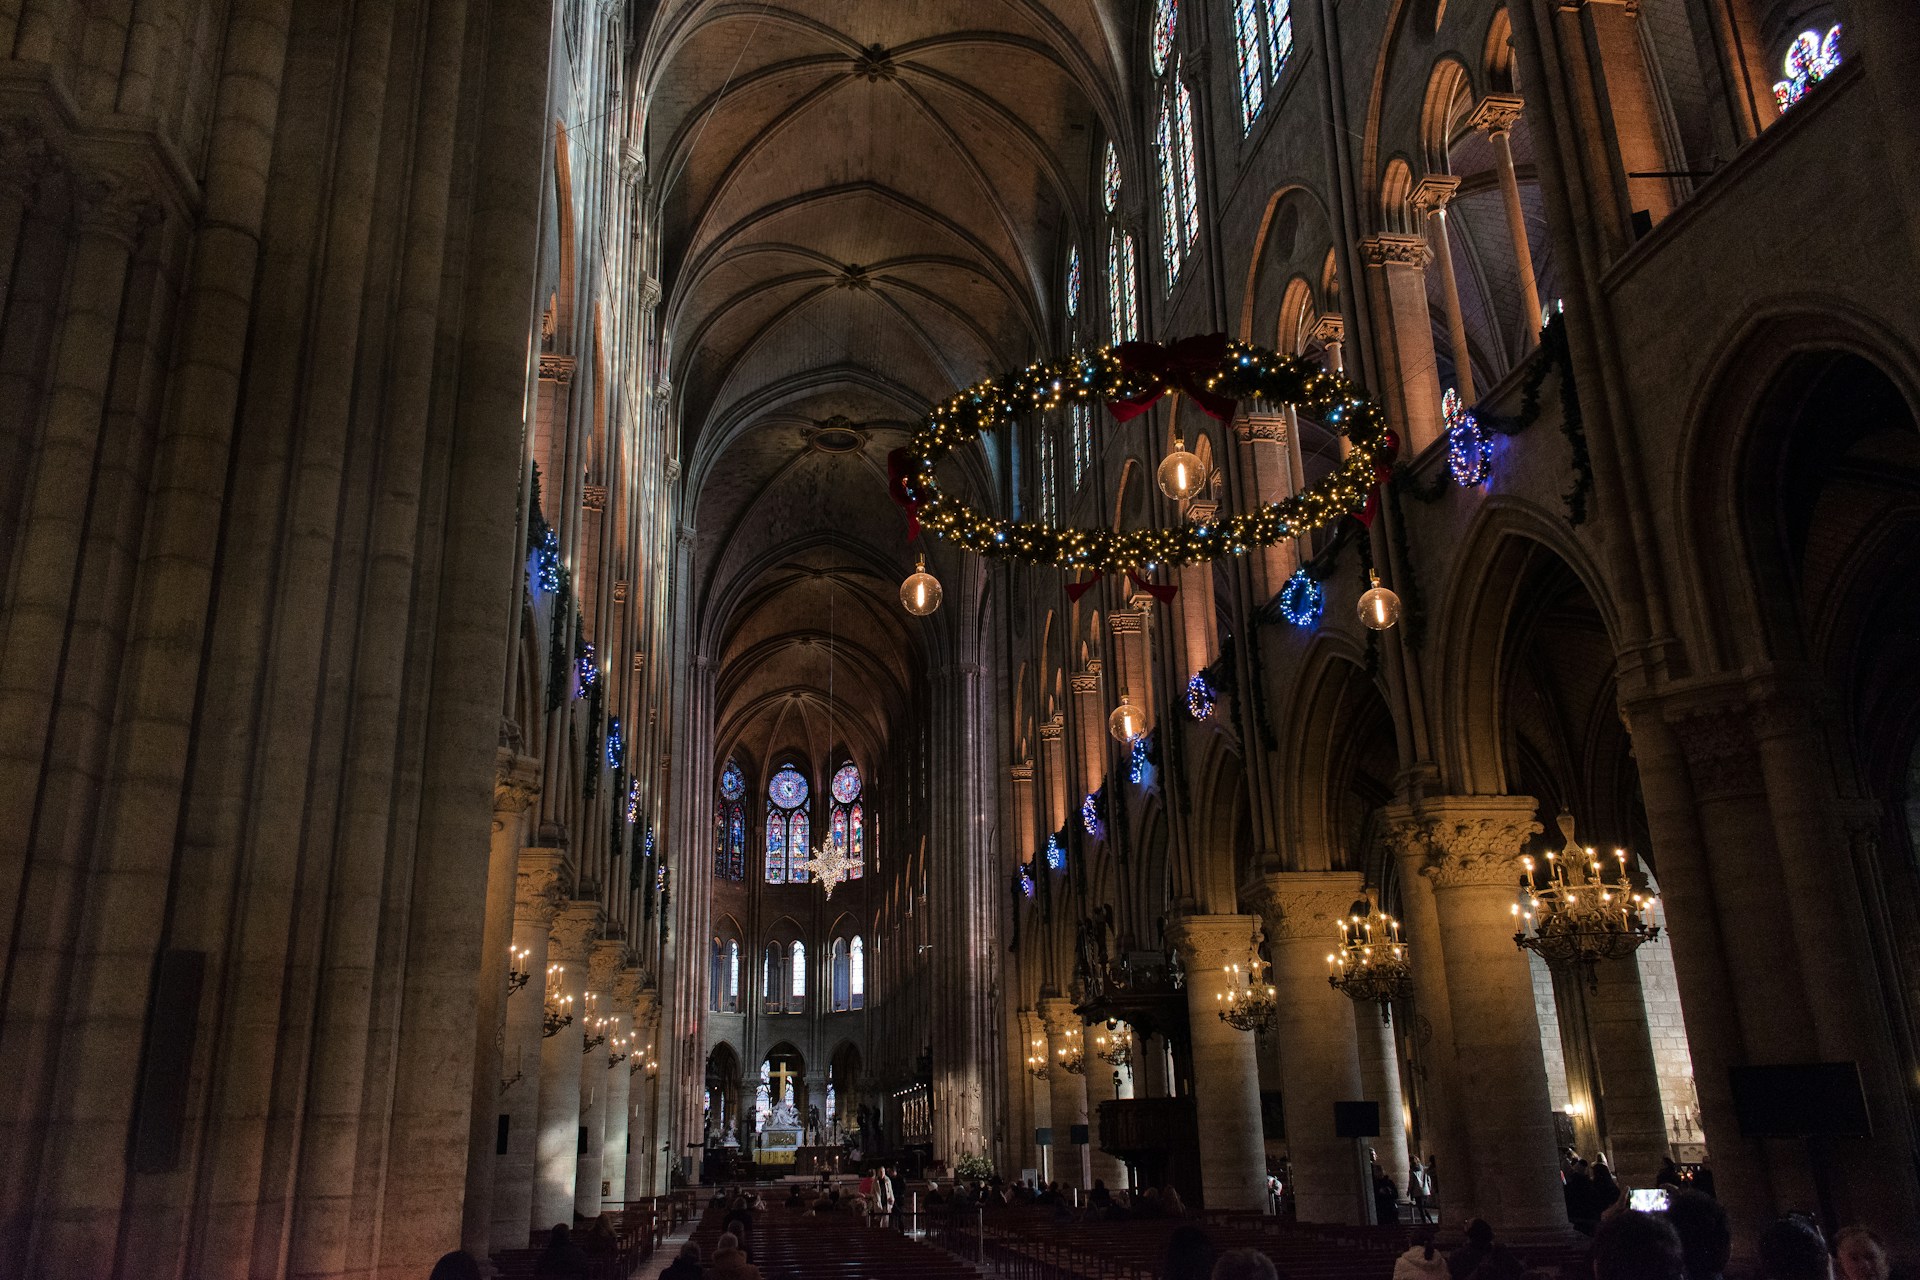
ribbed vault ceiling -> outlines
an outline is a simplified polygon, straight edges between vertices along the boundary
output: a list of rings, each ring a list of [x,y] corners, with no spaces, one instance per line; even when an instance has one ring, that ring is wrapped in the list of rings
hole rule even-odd
[[[1123,0],[669,1],[652,20],[644,63],[649,175],[661,209],[662,272],[680,436],[696,538],[695,603],[703,648],[720,662],[717,745],[762,754],[800,746],[825,693],[825,595],[836,601],[836,702],[873,751],[884,750],[886,723],[906,707],[927,627],[900,614],[893,591],[908,567],[902,519],[886,498],[885,457],[929,403],[984,374],[1022,363],[1040,350],[1059,286],[1060,244],[1084,224],[1094,141],[1118,118]]]

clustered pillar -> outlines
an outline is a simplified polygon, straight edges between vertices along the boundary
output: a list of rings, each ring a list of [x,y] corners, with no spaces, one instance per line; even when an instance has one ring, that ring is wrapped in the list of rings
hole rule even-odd
[[[1209,1211],[1258,1211],[1266,1205],[1264,1144],[1254,1036],[1222,1021],[1217,1015],[1229,981],[1227,967],[1238,964],[1245,971],[1252,955],[1258,918],[1250,915],[1196,915],[1183,916],[1169,923],[1169,934],[1187,970],[1186,989],[1191,1027],[1193,1081],[1202,1189]]]

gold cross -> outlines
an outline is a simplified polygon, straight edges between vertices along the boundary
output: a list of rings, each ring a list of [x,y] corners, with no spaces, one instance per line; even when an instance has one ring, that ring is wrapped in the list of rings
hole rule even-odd
[[[778,1102],[786,1097],[789,1083],[797,1075],[783,1063],[770,1072],[770,1076],[777,1082],[777,1090],[774,1096],[774,1101]]]

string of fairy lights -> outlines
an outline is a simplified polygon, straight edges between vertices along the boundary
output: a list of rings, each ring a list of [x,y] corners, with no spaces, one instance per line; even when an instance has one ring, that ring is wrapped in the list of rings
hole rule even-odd
[[[1022,370],[977,383],[934,408],[906,447],[900,480],[906,506],[919,522],[935,534],[981,556],[1105,574],[1203,562],[1300,536],[1362,508],[1393,448],[1384,413],[1357,385],[1307,359],[1240,342],[1223,342],[1224,355],[1208,367],[1163,373],[1128,358],[1125,345],[1075,353],[1062,361],[1032,363]],[[1010,426],[1022,414],[1055,411],[1073,402],[1144,404],[1168,392],[1294,407],[1346,439],[1349,447],[1341,463],[1322,479],[1286,498],[1216,520],[1129,530],[1051,526],[1035,521],[1006,520],[986,514],[944,489],[936,469],[947,454],[986,432]],[[1177,441],[1159,473],[1162,489],[1177,497],[1193,496],[1205,477],[1198,460]]]

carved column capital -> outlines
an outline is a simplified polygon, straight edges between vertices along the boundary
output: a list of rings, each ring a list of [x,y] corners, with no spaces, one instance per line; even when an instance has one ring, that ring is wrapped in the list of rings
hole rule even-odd
[[[1071,691],[1076,695],[1096,695],[1100,692],[1099,665],[1096,660],[1089,663],[1085,671],[1073,674],[1070,680]]]
[[[1444,210],[1457,192],[1461,180],[1455,175],[1433,173],[1424,176],[1414,187],[1410,197],[1411,206],[1422,214]]]
[[[1168,939],[1177,950],[1183,963],[1190,972],[1217,971],[1234,964],[1247,965],[1254,955],[1261,922],[1259,917],[1251,915],[1224,914],[1220,915],[1186,915],[1173,918],[1167,925]]]
[[[1016,785],[1030,785],[1034,779],[1034,765],[1030,762],[1012,764],[1009,769],[1010,781]]]
[[[1385,838],[1410,869],[1430,879],[1436,888],[1478,885],[1517,885],[1520,868],[1518,860],[1529,838],[1543,829],[1535,817],[1538,805],[1534,798],[1511,796],[1453,796],[1428,799],[1416,810],[1397,805],[1383,811]]]
[[[589,989],[598,992],[611,993],[616,975],[626,958],[626,946],[622,939],[598,938],[591,945],[588,959]]]
[[[1057,713],[1046,721],[1042,723],[1039,730],[1040,736],[1043,741],[1059,741],[1063,739],[1064,733],[1064,721],[1062,716]]]
[[[1370,266],[1407,266],[1423,268],[1432,256],[1427,241],[1421,236],[1392,233],[1383,233],[1363,238],[1358,245],[1363,264]]]
[[[136,249],[146,229],[160,221],[163,212],[146,182],[133,175],[109,169],[104,169],[75,178],[73,186],[74,211],[77,224],[83,232],[102,235],[121,242],[131,251]]]
[[[575,369],[575,359],[571,356],[549,353],[540,355],[539,366],[539,380],[567,384],[571,382]]]
[[[1269,940],[1286,941],[1307,938],[1330,941],[1336,937],[1335,925],[1347,918],[1354,903],[1365,897],[1364,878],[1359,872],[1304,871],[1267,874],[1260,879],[1257,900]]]
[[[1076,1011],[1072,1000],[1065,997],[1048,997],[1038,1001],[1037,1011],[1050,1039],[1064,1039],[1083,1027],[1083,1021]]]
[[[49,144],[36,121],[25,119],[0,120],[0,190],[24,201],[36,196],[43,181],[61,169],[61,159]]]
[[[1468,116],[1467,125],[1474,130],[1490,133],[1505,133],[1510,131],[1523,112],[1524,99],[1517,95],[1495,93],[1484,96]]]
[[[519,755],[504,746],[496,751],[494,810],[495,829],[503,829],[506,823],[530,808],[541,791],[539,762],[533,758]]]
[[[549,955],[553,961],[584,967],[589,960],[594,940],[599,931],[602,915],[600,904],[594,901],[574,900],[569,902],[556,914],[550,930]]]
[[[1759,795],[1765,790],[1753,719],[1746,706],[1730,705],[1692,709],[1671,720],[1672,728],[1683,754],[1698,798],[1706,800]]]
[[[1185,514],[1188,523],[1197,525],[1209,523],[1217,517],[1219,510],[1219,502],[1208,499],[1193,499],[1188,502]]]
[[[1236,424],[1236,434],[1243,443],[1264,442],[1285,443],[1287,436],[1287,422],[1284,414],[1274,413],[1256,413],[1248,412]]]
[[[1340,314],[1329,312],[1319,316],[1309,334],[1309,340],[1327,346],[1341,342],[1344,338],[1344,319]]]
[[[1138,635],[1143,631],[1144,617],[1141,611],[1135,609],[1113,610],[1109,620],[1109,626],[1112,633],[1117,636],[1126,635]]]
[[[644,971],[635,964],[623,964],[614,975],[611,988],[613,1008],[623,1013],[635,1014],[645,979]]]
[[[564,857],[559,850],[545,847],[531,847],[521,850],[517,865],[515,908],[515,920],[550,929],[557,912],[565,900],[562,884],[565,868]]]

